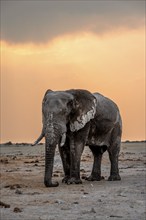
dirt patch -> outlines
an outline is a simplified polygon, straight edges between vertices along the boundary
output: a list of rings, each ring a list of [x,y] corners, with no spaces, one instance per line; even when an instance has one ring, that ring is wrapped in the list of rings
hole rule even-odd
[[[107,219],[114,220],[122,219],[125,220],[135,220],[139,219],[144,220],[146,216],[145,207],[145,170],[146,172],[145,162],[146,156],[144,148],[145,143],[141,143],[136,145],[132,144],[122,144],[119,163],[121,179],[121,181],[111,182],[107,181],[110,170],[110,164],[107,152],[104,155],[102,163],[102,174],[104,177],[100,182],[87,182],[84,177],[90,175],[93,161],[92,155],[88,148],[86,147],[82,157],[81,166],[81,173],[83,184],[79,185],[67,185],[62,183],[63,173],[60,157],[58,151],[56,153],[54,165],[53,179],[59,181],[59,187],[53,188],[46,188],[43,183],[44,173],[44,145],[39,145],[33,148],[29,145],[21,146],[12,144],[8,145],[4,145],[0,146],[1,152],[0,164],[1,168],[1,182],[0,186],[1,192],[1,200],[0,205],[1,219],[6,220],[66,220],[94,220],[98,219],[103,220]]]

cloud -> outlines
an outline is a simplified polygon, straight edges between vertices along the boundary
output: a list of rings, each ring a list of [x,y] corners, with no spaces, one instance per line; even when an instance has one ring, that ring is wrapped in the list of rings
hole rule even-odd
[[[13,1],[1,1],[1,40],[3,40],[14,43],[19,43],[32,42],[39,43],[46,42],[52,39],[57,36],[75,32],[93,32],[99,34],[109,31],[112,29],[117,29],[122,27],[127,28],[137,28],[144,25],[144,21],[145,13],[144,9],[145,1],[123,1],[119,0],[115,1],[68,1],[37,1],[33,0],[29,1]]]

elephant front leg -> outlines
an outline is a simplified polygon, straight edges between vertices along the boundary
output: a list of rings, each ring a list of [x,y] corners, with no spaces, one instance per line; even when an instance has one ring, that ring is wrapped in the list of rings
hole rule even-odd
[[[80,178],[80,162],[83,146],[75,144],[73,140],[70,145],[70,158],[71,162],[70,167],[70,177],[67,181],[67,184],[73,184],[73,183],[77,184],[81,184],[82,182]]]
[[[85,144],[86,144],[87,136],[88,138],[89,128],[90,124],[88,122],[85,126],[85,127],[78,131],[70,134],[70,179],[66,182],[69,184],[75,183],[77,184],[81,184],[82,182],[80,178],[80,166],[81,156],[83,152]]]
[[[63,183],[67,183],[67,182],[70,177],[70,149],[69,142],[67,139],[66,142],[64,146],[63,147],[59,146],[59,150],[63,166],[64,174],[65,176],[62,180]]]

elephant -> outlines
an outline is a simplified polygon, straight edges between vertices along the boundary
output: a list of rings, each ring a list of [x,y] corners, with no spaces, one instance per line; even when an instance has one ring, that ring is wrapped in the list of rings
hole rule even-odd
[[[78,184],[82,183],[80,176],[80,163],[82,154],[85,146],[89,146],[93,154],[94,159],[92,171],[90,176],[86,178],[88,181],[101,180],[101,162],[103,153],[107,150],[109,154],[110,164],[110,175],[108,181],[121,180],[119,173],[118,160],[120,149],[122,130],[122,122],[119,110],[117,106],[113,101],[99,93],[92,93],[86,90],[80,89],[72,89],[64,91],[57,91],[47,90],[44,96],[42,104],[42,121],[43,125],[41,134],[37,140],[32,145],[36,145],[44,136],[45,140],[45,168],[44,183],[46,187],[56,187],[60,184],[57,182],[53,182],[52,178],[55,151],[57,144],[58,146],[62,161],[65,176],[62,181],[68,184],[74,183]]]

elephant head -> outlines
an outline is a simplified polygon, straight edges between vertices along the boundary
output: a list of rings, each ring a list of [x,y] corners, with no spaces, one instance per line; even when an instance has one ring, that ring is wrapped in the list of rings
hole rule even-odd
[[[94,96],[89,92],[85,90],[75,90],[59,91],[55,91],[47,90],[44,97],[42,104],[42,109],[43,125],[42,132],[40,136],[34,143],[34,145],[38,143],[45,136],[45,146],[46,151],[45,166],[45,175],[44,182],[47,187],[58,186],[58,183],[52,183],[52,179],[53,165],[56,145],[60,145],[62,148],[66,141],[66,134],[68,133],[76,132],[84,127],[90,120],[94,118],[96,111],[96,100]]]

